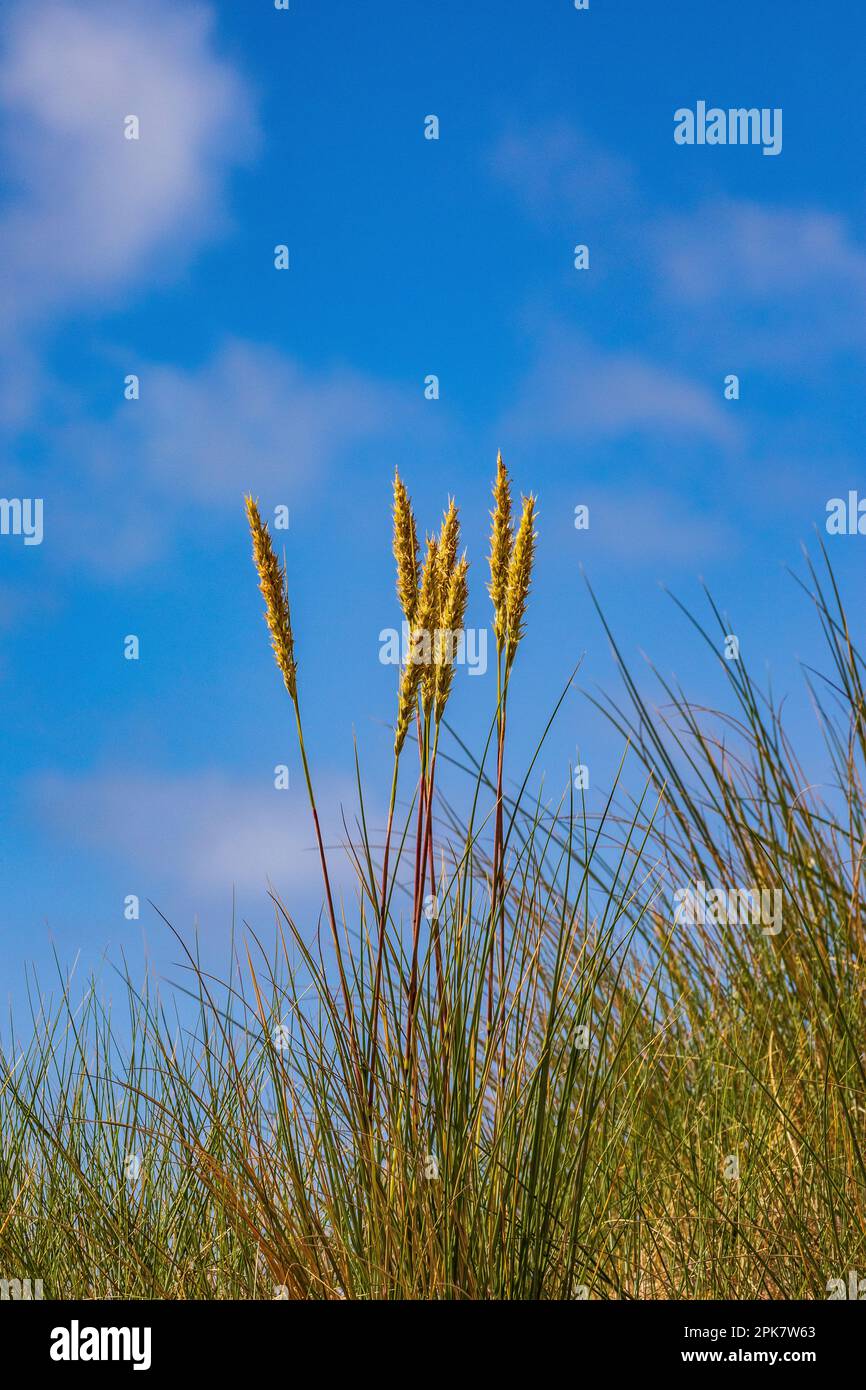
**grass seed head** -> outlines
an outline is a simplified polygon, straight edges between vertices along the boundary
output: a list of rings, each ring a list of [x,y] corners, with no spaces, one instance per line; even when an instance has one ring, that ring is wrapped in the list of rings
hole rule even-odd
[[[435,674],[432,648],[434,631],[437,626],[441,604],[439,578],[439,546],[435,536],[428,536],[427,541],[427,552],[422,572],[416,619],[416,630],[413,634],[413,647],[416,659],[420,660],[422,668],[422,703],[425,715],[429,715],[435,696]],[[416,636],[421,649],[419,658],[415,641]]]
[[[271,636],[271,642],[276,662],[283,676],[287,690],[293,700],[297,698],[296,665],[286,577],[275,552],[266,523],[262,522],[257,503],[250,495],[244,500],[253,543],[253,558],[259,577],[259,586],[265,600],[265,617]]]
[[[407,622],[411,629],[418,600],[418,543],[416,523],[409,496],[399,474],[395,470],[393,514],[393,550],[397,568],[397,594]]]
[[[437,578],[440,606],[445,603],[452,575],[456,564],[460,530],[458,510],[452,497],[442,522],[438,544],[437,563]]]
[[[419,689],[423,689],[425,713],[428,712],[435,694],[435,676],[432,659],[432,637],[436,622],[438,602],[437,587],[437,540],[431,536],[427,538],[427,551],[422,571],[417,603],[410,635],[408,659],[402,671],[398,700],[398,713],[395,734],[395,754],[399,756],[412,718],[416,708]]]
[[[395,731],[394,751],[397,758],[401,753],[410,724],[417,707],[417,698],[423,670],[422,666],[413,662],[410,658],[403,667],[398,696],[398,710]]]
[[[454,566],[440,618],[440,630],[437,638],[435,655],[436,669],[435,714],[437,722],[441,719],[449,696],[453,678],[457,638],[463,630],[468,596],[468,584],[467,580],[468,562],[465,555]]]
[[[531,580],[537,534],[534,529],[536,517],[536,498],[531,494],[522,499],[523,507],[522,514],[514,544],[508,575],[506,604],[507,620],[507,635],[509,650],[509,662],[513,661],[515,652],[524,632],[525,611]]]
[[[494,509],[491,514],[492,519],[489,563],[491,577],[489,591],[494,610],[494,630],[498,647],[502,646],[506,637],[507,626],[506,605],[510,563],[513,539],[512,507],[510,481],[500,451],[497,458],[497,475],[493,489]]]

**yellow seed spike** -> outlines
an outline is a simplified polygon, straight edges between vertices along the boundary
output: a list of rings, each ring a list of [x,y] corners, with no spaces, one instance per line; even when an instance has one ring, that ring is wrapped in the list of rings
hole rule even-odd
[[[402,673],[398,698],[398,710],[395,731],[395,754],[399,756],[416,707],[419,690],[423,685],[433,690],[432,642],[436,619],[436,590],[437,544],[435,537],[428,537],[426,556],[422,570],[414,623],[411,629],[408,656]]]
[[[393,550],[397,568],[397,594],[407,622],[411,630],[418,599],[418,542],[415,518],[407,491],[398,474],[395,470],[393,514]]]
[[[497,458],[497,477],[493,488],[494,508],[491,514],[492,518],[489,561],[491,577],[489,591],[494,610],[494,630],[498,648],[505,642],[507,627],[506,606],[509,568],[511,557],[513,538],[512,503],[509,477],[500,452]]]
[[[454,566],[446,599],[443,603],[439,634],[436,645],[436,668],[435,715],[437,722],[441,720],[450,692],[453,679],[457,640],[463,631],[468,597],[468,562],[465,555]]]
[[[432,647],[434,631],[437,625],[440,606],[439,585],[438,543],[435,536],[428,536],[427,541],[427,551],[422,571],[413,642],[415,657],[422,663],[422,703],[425,715],[429,715],[435,694],[435,682]]]
[[[410,658],[404,666],[401,677],[398,699],[398,709],[394,747],[395,754],[398,758],[403,747],[407,733],[417,706],[417,696],[423,670],[422,666],[413,662]]]
[[[262,522],[257,504],[251,496],[246,496],[245,503],[253,544],[253,557],[259,577],[259,586],[265,600],[265,617],[271,636],[271,642],[277,665],[282,673],[288,693],[294,701],[297,695],[296,680],[296,665],[286,577],[278,559],[266,524]]]
[[[517,646],[523,636],[526,604],[530,588],[537,535],[534,528],[536,517],[536,498],[531,495],[522,499],[523,510],[515,541],[509,569],[506,602],[509,661],[513,661]]]
[[[438,569],[437,580],[440,604],[444,604],[457,558],[460,529],[458,510],[452,497],[442,522],[438,544],[437,569]]]

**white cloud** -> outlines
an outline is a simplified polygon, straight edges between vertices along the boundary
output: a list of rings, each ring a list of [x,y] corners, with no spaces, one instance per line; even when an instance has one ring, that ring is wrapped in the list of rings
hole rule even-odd
[[[665,362],[654,362],[635,352],[609,350],[596,345],[582,335],[555,327],[548,332],[537,361],[501,427],[505,438],[511,433],[534,437],[583,440],[589,437],[621,438],[635,433],[659,437],[681,436],[705,439],[717,444],[730,444],[738,434],[722,407],[720,386],[716,393],[682,375]]]
[[[707,203],[690,215],[664,217],[657,222],[654,237],[663,293],[677,306],[686,332],[713,340],[721,352],[740,362],[770,363],[773,367],[810,364],[844,350],[866,346],[866,247],[857,242],[845,218],[819,209],[772,208],[742,201],[724,200]]]
[[[694,506],[675,493],[659,489],[589,489],[585,493],[590,509],[590,528],[583,541],[588,559],[614,560],[619,565],[643,565],[650,561],[664,561],[666,569],[677,564],[707,564],[723,556],[733,557],[740,552],[741,541],[737,531],[721,516]]]
[[[21,579],[15,584],[2,580],[0,584],[0,632],[18,627],[24,622],[53,613],[55,606],[55,599],[36,581],[27,582]]]
[[[684,301],[697,305],[734,298],[773,302],[782,296],[801,292],[854,292],[861,301],[866,291],[866,250],[854,242],[844,219],[821,210],[775,209],[745,202],[723,201],[705,205],[691,216],[664,218],[658,231],[659,261],[669,290]]]
[[[490,157],[490,167],[495,177],[511,190],[533,215],[547,219],[553,214],[569,215],[603,212],[631,201],[634,194],[634,175],[627,161],[604,150],[567,121],[557,120],[506,133],[497,143]]]
[[[255,128],[250,92],[238,73],[214,50],[212,11],[203,5],[173,5],[164,0],[120,4],[94,0],[74,5],[48,2],[18,4],[7,18],[0,69],[0,104],[3,108],[5,157],[12,192],[0,216],[0,282],[7,308],[20,322],[34,320],[58,305],[90,301],[154,273],[163,275],[219,229],[224,217],[226,173],[254,146]],[[122,122],[131,113],[140,119],[140,140],[125,140]]]
[[[104,573],[129,572],[167,551],[179,525],[189,526],[189,504],[196,506],[198,518],[238,515],[246,491],[292,507],[303,494],[319,486],[366,441],[386,439],[395,429],[409,427],[420,406],[394,388],[344,366],[312,373],[270,347],[229,339],[211,358],[193,370],[166,364],[139,364],[141,399],[120,402],[112,418],[99,422],[71,411],[51,433],[48,474],[40,481],[60,554]]]
[[[203,901],[221,898],[234,887],[247,893],[266,892],[269,879],[288,895],[317,893],[321,879],[308,803],[300,772],[289,791],[276,792],[266,774],[257,782],[214,771],[195,773],[156,773],[133,769],[80,774],[51,773],[33,779],[28,790],[29,805],[42,826],[61,841],[105,856],[134,872],[140,897],[166,902],[166,893],[180,889]],[[317,788],[321,807],[327,809],[326,820],[338,824],[338,787],[326,780]],[[345,856],[339,848],[333,854],[335,871],[342,871]]]
[[[314,375],[271,348],[230,340],[212,360],[196,372],[161,365],[143,372],[143,398],[137,411],[120,410],[115,422],[135,420],[130,430],[146,474],[159,488],[213,505],[236,504],[242,490],[297,484],[326,472],[332,460],[353,442],[384,431],[398,404],[392,393],[360,373],[343,367]]]

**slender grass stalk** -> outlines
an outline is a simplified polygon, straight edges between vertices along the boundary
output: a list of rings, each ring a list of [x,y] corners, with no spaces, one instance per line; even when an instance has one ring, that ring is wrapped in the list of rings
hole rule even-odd
[[[420,669],[411,664],[404,670],[400,685],[397,722],[395,732],[393,769],[383,854],[372,1014],[368,1094],[368,1105],[372,1109],[376,1076],[380,997],[387,916],[389,855],[398,783],[399,762],[412,714],[416,708]],[[397,593],[411,636],[413,623],[420,598],[417,528],[413,509],[405,486],[396,471],[394,483],[393,522],[393,548],[397,573]]]
[[[494,630],[497,652],[497,748],[495,816],[491,898],[491,918],[498,931],[500,996],[505,989],[506,928],[503,891],[503,785],[508,685],[518,646],[524,631],[525,613],[533,567],[535,544],[535,500],[533,496],[523,498],[521,519],[515,535],[513,523],[510,480],[500,452],[497,458],[497,474],[493,489],[495,506],[492,515],[489,563],[491,578],[489,590],[494,610]],[[493,1029],[493,954],[491,950],[488,979],[488,1031]],[[500,1064],[504,1072],[507,1059],[504,1031],[501,1040]]]
[[[293,704],[300,753],[316,839],[335,956],[342,992],[358,1097],[363,1098],[363,1088],[360,1055],[356,1031],[354,1013],[344,966],[326,857],[304,738],[297,687],[297,673],[286,576],[276,556],[267,526],[261,519],[257,504],[249,495],[246,499],[247,515],[253,542],[253,555],[266,607],[266,621],[271,633],[274,656]]]

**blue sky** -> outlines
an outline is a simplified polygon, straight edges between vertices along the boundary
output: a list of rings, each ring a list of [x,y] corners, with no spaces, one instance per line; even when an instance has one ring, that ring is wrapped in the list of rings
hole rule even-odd
[[[604,3],[578,13],[569,0],[336,3],[293,0],[287,13],[267,1],[5,5],[0,70],[4,182],[0,207],[0,428],[3,438],[0,496],[44,499],[44,543],[0,535],[0,983],[14,994],[25,960],[172,953],[147,897],[184,930],[197,920],[208,947],[224,950],[235,891],[239,916],[266,927],[268,876],[314,928],[317,880],[288,705],[269,656],[243,519],[243,492],[291,510],[286,546],[308,737],[327,820],[352,807],[352,735],[357,734],[375,816],[387,793],[395,672],[379,662],[379,631],[396,623],[388,514],[393,467],[399,465],[427,527],[456,492],[471,564],[470,623],[488,622],[484,563],[489,485],[501,446],[518,488],[539,494],[538,576],[512,694],[515,774],[574,663],[584,653],[581,683],[615,689],[615,674],[579,572],[583,564],[628,655],[646,650],[699,700],[719,694],[719,677],[658,585],[698,605],[701,574],[727,612],[753,670],[767,667],[812,748],[795,658],[815,651],[808,610],[787,575],[832,498],[865,486],[860,429],[866,356],[866,243],[861,65],[866,20],[842,3]],[[783,151],[674,144],[674,110],[698,103],[783,109]],[[601,797],[619,760],[618,740],[578,694],[568,700],[542,763],[550,795],[559,795],[578,747]],[[470,736],[482,728],[495,700],[495,677],[459,674],[451,714]],[[851,594],[862,574],[861,537],[833,538],[831,553]],[[123,898],[141,896],[141,922],[124,921]],[[292,789],[274,791],[273,766],[291,767]],[[575,244],[590,246],[590,270],[574,270]],[[140,661],[122,658],[128,633],[141,638]],[[140,400],[123,399],[126,374],[140,376]],[[590,530],[573,528],[575,505],[590,506]],[[127,114],[140,116],[140,140],[122,138]],[[276,244],[289,245],[290,270],[273,269]],[[726,374],[740,376],[740,400],[724,400]],[[437,374],[441,398],[425,400],[424,377]],[[439,140],[423,138],[428,114],[440,118]]]

